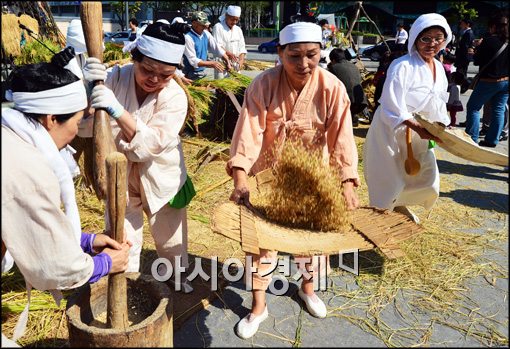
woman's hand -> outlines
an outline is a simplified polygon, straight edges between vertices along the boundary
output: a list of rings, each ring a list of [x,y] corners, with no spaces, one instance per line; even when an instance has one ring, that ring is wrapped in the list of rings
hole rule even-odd
[[[122,248],[122,244],[118,242],[106,234],[104,233],[100,233],[102,234],[96,234],[96,236],[94,240],[92,245],[94,253],[98,253],[102,252],[105,248],[108,248],[117,250],[121,250]],[[129,241],[125,242],[131,246],[133,244]]]
[[[348,210],[353,210],[359,207],[360,203],[357,195],[354,189],[354,183],[351,181],[345,181],[347,182],[343,182],[343,195],[345,199],[346,205]]]
[[[249,190],[249,185],[248,185],[246,172],[243,169],[236,167],[233,168],[234,189],[231,194],[229,199],[239,205],[244,205],[250,209],[254,209],[249,200],[250,191]]]
[[[403,122],[403,123],[414,131],[419,135],[421,139],[426,139],[433,140],[439,143],[443,143],[441,139],[433,135],[423,127],[420,123],[413,119],[409,119]]]
[[[112,265],[109,274],[114,273],[123,272],[127,270],[129,257],[129,250],[132,245],[132,243],[128,241],[119,244],[119,249],[104,248],[103,252],[109,255],[112,260]]]

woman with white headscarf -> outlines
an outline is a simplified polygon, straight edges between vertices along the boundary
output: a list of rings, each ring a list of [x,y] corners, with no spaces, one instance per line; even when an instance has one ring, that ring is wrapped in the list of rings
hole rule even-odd
[[[87,102],[86,90],[81,80],[67,68],[74,57],[73,48],[66,48],[52,58],[51,62],[26,65],[17,68],[10,74],[11,88],[7,97],[15,103],[12,109],[2,109],[2,182],[2,259],[5,253],[10,253],[26,281],[28,297],[28,303],[21,316],[14,332],[14,341],[22,335],[27,321],[31,288],[53,291],[54,297],[62,296],[55,290],[66,290],[76,288],[88,282],[93,283],[109,273],[121,272],[127,268],[129,243],[120,244],[105,234],[87,234],[82,232],[75,196],[74,185],[69,168],[60,152],[75,136]]]
[[[318,66],[321,53],[322,29],[316,23],[298,22],[286,26],[279,34],[278,54],[282,64],[263,72],[254,79],[246,91],[243,106],[231,141],[230,158],[227,164],[227,173],[234,178],[234,189],[229,199],[239,204],[251,205],[249,201],[250,189],[247,180],[247,175],[253,175],[272,166],[276,160],[276,151],[285,141],[286,137],[297,135],[308,147],[322,152],[324,158],[339,175],[344,196],[348,209],[354,209],[360,204],[354,188],[360,184],[357,170],[358,156],[353,134],[349,100],[345,87],[336,76]],[[252,288],[252,308],[250,313],[237,324],[236,332],[238,336],[245,339],[253,336],[257,331],[260,323],[268,317],[265,293],[270,283],[277,259],[277,251],[261,249],[259,255],[253,255],[253,273],[244,274]],[[304,277],[298,295],[304,301],[309,312],[315,317],[324,318],[327,314],[327,307],[314,291],[313,279]],[[305,269],[318,280],[318,272],[324,271],[314,258]]]
[[[450,42],[452,35],[450,28],[445,18],[438,14],[430,13],[419,16],[411,27],[408,45],[409,53],[393,61],[389,67],[382,94],[364,145],[364,171],[369,193],[370,205],[397,211],[405,214],[417,222],[418,218],[406,207],[410,205],[420,205],[428,209],[432,207],[439,195],[439,173],[433,148],[434,141],[440,141],[431,134],[414,119],[412,112],[420,113],[430,120],[448,125],[450,121],[446,109],[448,80],[441,63],[433,57]],[[412,147],[415,157],[420,162],[420,170],[415,176],[408,175],[405,170],[405,161],[407,156],[406,143],[406,128],[410,128],[412,138]]]
[[[182,23],[166,24],[157,22],[148,26],[141,36],[124,48],[131,53],[133,63],[121,66],[117,65],[107,72],[105,67],[97,58],[88,58],[84,70],[86,81],[105,80],[105,84],[93,87],[91,98],[91,107],[105,109],[111,117],[111,123],[114,139],[118,150],[126,155],[128,162],[128,204],[125,216],[125,227],[128,239],[134,243],[130,251],[128,271],[137,273],[140,268],[140,257],[143,241],[143,214],[146,214],[159,257],[167,259],[176,271],[179,265],[184,268],[188,268],[186,207],[195,193],[190,179],[187,174],[179,132],[184,124],[187,112],[187,98],[184,91],[173,78],[177,68],[182,59],[185,47],[185,34],[190,27]],[[192,288],[186,280],[179,280],[180,274],[175,272],[175,279],[178,291],[183,287],[185,292],[191,292]]]

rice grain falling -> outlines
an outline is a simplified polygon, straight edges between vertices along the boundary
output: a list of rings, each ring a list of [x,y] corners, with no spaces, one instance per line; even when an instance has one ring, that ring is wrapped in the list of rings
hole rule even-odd
[[[320,151],[307,149],[300,140],[287,140],[283,147],[282,151],[274,168],[276,180],[271,185],[271,189],[259,198],[254,198],[253,205],[264,213],[269,219],[281,224],[296,228],[323,231],[342,231],[350,226],[350,218],[342,193],[343,189],[338,171],[329,166],[323,159]]]

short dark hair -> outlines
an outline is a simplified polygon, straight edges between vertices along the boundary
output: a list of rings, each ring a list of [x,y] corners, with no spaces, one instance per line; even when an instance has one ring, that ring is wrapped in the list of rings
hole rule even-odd
[[[448,54],[444,55],[443,60],[446,60],[450,62],[455,62],[456,58],[456,56],[450,53],[446,53]]]
[[[139,23],[138,23],[137,19],[133,17],[134,18],[132,18],[128,21],[136,26],[138,26]]]
[[[489,18],[489,27],[494,26],[495,26],[495,31],[496,35],[500,38],[501,41],[505,41],[508,40],[509,32],[508,19],[508,15],[505,13],[497,13]]]
[[[53,56],[50,63],[46,62],[19,66],[14,69],[9,76],[9,81],[12,92],[39,92],[64,86],[80,80],[78,77],[69,70],[64,68],[75,55],[74,48],[68,47]]]
[[[321,19],[318,23],[318,25],[322,27],[323,25],[328,24],[329,24],[329,23],[327,19]]]
[[[191,30],[190,26],[184,23],[175,23],[170,25],[160,22],[156,22],[147,26],[142,35],[153,37],[161,40],[181,45],[185,45],[185,39],[184,35]],[[145,56],[135,47],[131,52],[132,57],[136,62],[141,62]],[[169,65],[178,67],[178,64],[169,63],[158,60],[155,60],[161,63]]]
[[[467,24],[471,27],[472,25],[472,21],[468,18],[463,18],[462,17],[461,22],[463,22]]]
[[[341,48],[336,48],[331,51],[329,57],[331,62],[332,61],[339,62],[343,60],[346,60],[345,50],[344,50]]]
[[[68,47],[63,50],[52,57],[50,63],[45,63],[29,64],[17,67],[9,76],[10,85],[12,92],[39,92],[65,86],[80,80],[78,77],[69,70],[64,68],[75,55],[74,48]],[[45,116],[45,114],[33,113],[23,113],[26,118],[34,124],[40,123],[40,118]],[[76,111],[72,113],[54,115],[58,123],[63,123],[75,115]]]

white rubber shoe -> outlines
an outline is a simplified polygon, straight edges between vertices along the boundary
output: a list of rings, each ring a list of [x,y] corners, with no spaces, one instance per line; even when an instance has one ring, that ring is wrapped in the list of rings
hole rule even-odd
[[[260,323],[267,319],[268,315],[267,304],[262,314],[258,315],[254,315],[252,312],[239,321],[236,327],[236,333],[239,337],[243,339],[247,339],[253,336],[258,330]]]
[[[402,213],[408,217],[417,224],[421,223],[420,222],[420,219],[410,210],[405,206],[397,206],[392,209],[396,212]]]
[[[313,295],[309,296],[305,294],[301,288],[300,288],[298,292],[299,297],[305,302],[307,308],[311,315],[318,318],[325,318],[327,315],[327,309],[323,301],[314,293]]]

